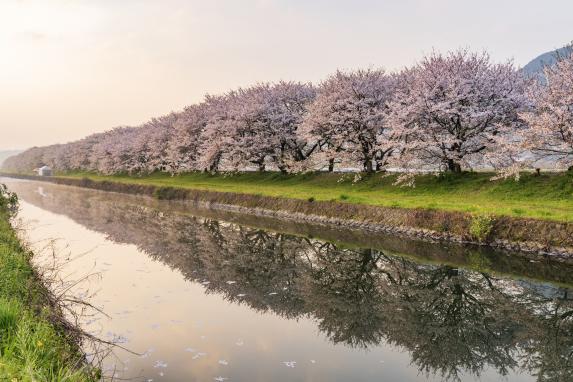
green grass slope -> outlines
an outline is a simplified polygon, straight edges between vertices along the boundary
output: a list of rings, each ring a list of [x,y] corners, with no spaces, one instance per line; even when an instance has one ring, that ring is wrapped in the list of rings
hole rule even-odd
[[[376,174],[354,182],[354,174],[345,174],[312,173],[293,175],[284,175],[277,173],[242,173],[230,175],[214,175],[203,173],[192,173],[173,176],[163,173],[157,173],[139,176],[119,175],[106,176],[89,173],[77,173],[59,174],[63,177],[86,178],[126,183],[132,183],[251,194],[289,198],[323,200],[391,207],[435,209],[531,218],[568,222],[573,221],[573,173],[547,173],[539,176],[524,173],[520,181],[508,180],[491,181],[492,174],[478,173],[449,174],[442,176],[427,175],[418,177],[415,188],[394,186],[395,175]]]

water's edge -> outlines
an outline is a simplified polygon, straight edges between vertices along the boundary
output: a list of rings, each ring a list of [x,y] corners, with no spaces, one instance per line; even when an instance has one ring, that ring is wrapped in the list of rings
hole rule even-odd
[[[43,177],[0,173],[0,176],[46,182],[121,193],[151,196],[162,199],[181,200],[201,207],[264,217],[270,217],[298,222],[308,222],[321,225],[361,230],[376,233],[386,233],[431,242],[451,242],[455,243],[485,245],[498,249],[509,250],[513,254],[534,259],[548,259],[573,265],[573,224],[569,223],[507,217],[496,217],[490,234],[486,242],[478,242],[468,233],[473,216],[468,213],[432,210],[409,209],[350,204],[337,202],[299,200],[266,196],[147,185],[123,183],[110,181],[95,181],[85,178]]]

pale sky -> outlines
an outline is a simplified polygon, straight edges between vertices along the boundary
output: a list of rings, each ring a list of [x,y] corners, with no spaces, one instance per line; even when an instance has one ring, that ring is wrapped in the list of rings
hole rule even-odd
[[[0,150],[67,142],[120,125],[137,125],[149,119],[200,101],[205,93],[217,93],[259,81],[296,80],[317,82],[338,68],[380,67],[393,71],[414,63],[424,54],[434,49],[445,51],[463,47],[479,50],[487,49],[497,62],[512,58],[519,67],[541,53],[563,46],[573,40],[573,0],[378,0],[186,0],[0,0]]]

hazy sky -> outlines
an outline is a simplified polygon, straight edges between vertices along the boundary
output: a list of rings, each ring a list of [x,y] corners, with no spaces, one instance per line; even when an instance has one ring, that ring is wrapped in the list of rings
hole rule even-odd
[[[496,61],[513,58],[520,67],[540,53],[565,45],[573,39],[573,0],[388,0],[384,1],[362,0],[96,0],[0,0],[0,150],[70,141],[120,125],[134,125],[201,100],[205,93],[219,93],[228,89],[261,81],[290,80],[319,81],[337,68],[380,67],[392,70],[411,64],[433,48],[444,51],[464,47],[478,50],[487,49]]]

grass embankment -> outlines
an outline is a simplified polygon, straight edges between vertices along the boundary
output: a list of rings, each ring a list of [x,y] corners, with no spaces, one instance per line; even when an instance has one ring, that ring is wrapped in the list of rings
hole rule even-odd
[[[68,337],[62,328],[55,324],[53,318],[60,313],[46,301],[46,291],[30,263],[32,254],[22,246],[9,222],[9,212],[7,198],[0,191],[0,379],[12,382],[23,381],[94,381],[82,367],[83,362],[76,343]]]
[[[250,194],[288,198],[322,201],[331,201],[389,207],[416,208],[531,218],[564,222],[573,222],[573,173],[524,174],[520,181],[508,180],[491,181],[492,174],[480,173],[467,173],[443,176],[425,175],[417,178],[415,188],[392,186],[396,176],[372,175],[354,183],[354,174],[336,174],[314,173],[295,175],[284,175],[277,173],[243,173],[230,176],[195,173],[172,176],[162,173],[157,173],[141,176],[117,175],[107,176],[82,172],[78,173],[57,174],[61,177],[86,178],[98,181],[106,180],[123,183]]]

